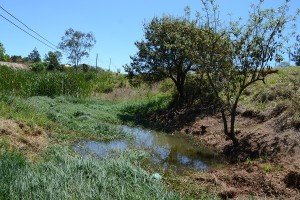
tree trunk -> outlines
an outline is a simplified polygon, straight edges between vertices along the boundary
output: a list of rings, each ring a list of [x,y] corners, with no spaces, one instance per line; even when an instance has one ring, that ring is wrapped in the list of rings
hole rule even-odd
[[[225,111],[223,110],[220,112],[222,113],[222,117],[224,128],[224,132],[226,136],[228,136],[233,143],[233,145],[237,147],[238,145],[239,147],[239,142],[237,138],[236,137],[234,129],[235,115],[233,116],[231,112],[230,125],[230,131],[229,129],[227,120]]]
[[[226,115],[224,110],[221,111],[222,115],[222,118],[224,127],[224,131],[225,135],[228,135],[228,127]]]
[[[176,84],[177,91],[179,96],[179,103],[182,103],[184,100],[184,95],[185,97],[184,92],[184,85],[180,83]]]
[[[185,98],[185,93],[184,89],[186,76],[183,72],[178,72],[176,81],[175,82],[175,83],[179,97],[178,102],[179,100],[179,104],[182,104],[184,102]]]
[[[239,99],[241,92],[240,92],[235,101],[231,109],[230,115],[231,119],[230,120],[230,132],[229,132],[231,140],[232,140],[234,145],[237,146],[239,145],[238,139],[236,137],[235,128],[236,112]]]

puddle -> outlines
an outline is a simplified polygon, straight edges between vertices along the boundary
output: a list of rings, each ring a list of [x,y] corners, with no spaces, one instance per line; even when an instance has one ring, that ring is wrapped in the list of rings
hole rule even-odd
[[[173,135],[147,130],[140,128],[133,128],[126,126],[121,126],[122,130],[127,134],[131,135],[133,139],[129,141],[125,140],[119,140],[108,142],[82,141],[74,146],[74,150],[83,156],[92,155],[99,158],[104,158],[124,151],[128,149],[139,149],[148,152],[151,156],[151,162],[160,165],[165,168],[170,168],[178,170],[187,168],[197,170],[205,170],[209,169],[210,165],[215,162],[215,157],[213,153],[206,149],[195,145],[189,137],[181,134],[175,134]]]

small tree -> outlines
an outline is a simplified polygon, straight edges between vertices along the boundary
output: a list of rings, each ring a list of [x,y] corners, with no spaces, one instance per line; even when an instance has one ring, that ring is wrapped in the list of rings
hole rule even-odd
[[[239,142],[236,136],[235,127],[235,122],[239,100],[244,90],[257,81],[264,81],[266,76],[272,72],[270,62],[275,60],[280,56],[275,53],[282,49],[284,42],[283,30],[292,19],[287,13],[288,7],[287,2],[276,10],[274,9],[263,9],[263,0],[257,5],[253,7],[248,20],[244,25],[233,21],[228,29],[217,29],[221,26],[218,17],[218,9],[214,0],[206,1],[202,0],[206,14],[206,23],[202,26],[206,28],[208,33],[212,32],[216,34],[207,34],[210,36],[206,43],[206,56],[202,59],[202,64],[205,69],[208,80],[219,102],[224,126],[224,133],[232,140],[234,145],[238,146]],[[224,46],[220,49],[218,43]]]
[[[292,54],[291,52],[292,60],[293,61],[294,61],[297,66],[300,66],[300,36],[299,34],[296,38],[297,42],[296,45],[295,50]]]
[[[8,62],[10,60],[10,56],[9,55],[5,53],[5,49],[2,43],[0,43],[0,61]]]
[[[94,45],[95,45],[96,41],[94,36],[93,33],[85,33],[78,31],[76,31],[71,28],[66,31],[64,36],[62,37],[62,41],[59,45],[60,49],[68,54],[68,58],[72,64],[73,63],[75,65],[76,69],[82,59],[82,58],[87,57],[89,56],[89,52]]]
[[[45,57],[45,62],[47,62],[48,63],[47,70],[55,70],[60,68],[60,63],[59,63],[62,56],[63,55],[59,52],[58,51],[54,52],[49,51],[47,55]]]
[[[0,61],[3,61],[3,59],[5,55],[5,51],[4,47],[2,43],[0,43]]]
[[[28,60],[29,61],[34,63],[41,62],[41,57],[37,49],[38,48],[34,48],[34,50],[29,54],[27,58]]]
[[[160,80],[166,78],[170,78],[176,86],[180,101],[184,100],[185,93],[184,89],[186,78],[188,73],[197,69],[196,61],[199,53],[201,53],[201,43],[203,37],[202,32],[197,26],[197,21],[192,21],[185,18],[176,18],[168,16],[161,18],[154,17],[151,22],[144,25],[145,39],[135,44],[138,49],[138,53],[134,56],[131,57],[132,61],[130,66],[125,66],[125,71],[132,75],[139,74],[151,80]]]

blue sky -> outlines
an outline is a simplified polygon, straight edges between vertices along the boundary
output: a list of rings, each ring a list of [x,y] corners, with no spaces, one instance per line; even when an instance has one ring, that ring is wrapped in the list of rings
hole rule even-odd
[[[35,30],[54,44],[58,44],[66,29],[71,28],[85,32],[92,31],[97,39],[97,43],[91,52],[90,57],[84,60],[85,63],[91,64],[95,64],[96,53],[99,53],[99,65],[108,69],[110,57],[112,61],[111,68],[113,70],[122,69],[123,65],[130,62],[129,56],[134,54],[136,50],[134,42],[143,38],[143,24],[151,19],[155,16],[161,16],[164,14],[171,14],[177,16],[183,16],[185,6],[190,6],[193,11],[201,9],[200,0],[104,0],[87,0],[83,1],[71,0],[42,0],[44,1],[30,0],[23,1],[17,0],[1,0],[0,4],[30,27]],[[27,56],[36,46],[42,56],[51,49],[35,40],[7,22],[0,18],[0,40],[4,45],[8,54]],[[232,17],[239,17],[246,18],[251,3],[257,2],[257,0],[217,0],[224,20],[228,20],[228,13],[232,13]],[[297,8],[300,8],[300,0],[291,0],[291,13],[294,13]],[[266,6],[278,6],[283,0],[266,0]],[[7,16],[1,9],[0,14]],[[68,62],[65,58],[63,62]],[[300,35],[299,27],[298,32]]]

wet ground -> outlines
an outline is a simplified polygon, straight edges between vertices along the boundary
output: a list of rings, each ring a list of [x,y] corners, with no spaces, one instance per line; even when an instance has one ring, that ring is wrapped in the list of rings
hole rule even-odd
[[[108,142],[86,141],[82,141],[74,145],[75,151],[83,156],[92,155],[99,158],[104,158],[131,149],[137,149],[145,151],[150,154],[150,160],[153,164],[158,165],[166,169],[171,168],[177,170],[189,169],[206,171],[214,164],[216,163],[216,155],[211,151],[200,145],[196,145],[189,136],[181,134],[169,134],[152,131],[140,128],[134,128],[126,126],[122,126],[121,129],[130,136],[130,140],[117,140]]]

